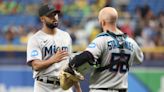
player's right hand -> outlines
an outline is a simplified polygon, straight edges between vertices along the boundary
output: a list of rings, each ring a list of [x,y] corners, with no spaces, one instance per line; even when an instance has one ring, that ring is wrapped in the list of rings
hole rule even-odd
[[[53,55],[52,55],[50,59],[54,61],[54,63],[57,63],[65,59],[66,59],[67,55],[68,57],[68,52],[60,50],[58,51]]]

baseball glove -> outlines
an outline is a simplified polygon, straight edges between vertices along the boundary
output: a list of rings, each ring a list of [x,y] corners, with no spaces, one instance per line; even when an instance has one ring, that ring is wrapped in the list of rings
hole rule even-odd
[[[81,74],[76,72],[77,71],[74,71],[74,75],[72,75],[72,74],[65,71],[61,71],[60,75],[59,76],[60,82],[60,86],[63,90],[67,90],[71,87],[76,83],[81,80],[84,80],[84,78]]]

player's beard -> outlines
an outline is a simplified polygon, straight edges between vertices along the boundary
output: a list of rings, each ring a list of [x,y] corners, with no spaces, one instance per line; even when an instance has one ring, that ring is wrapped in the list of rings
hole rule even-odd
[[[57,27],[58,25],[58,23],[56,22],[51,23],[47,22],[46,21],[46,25],[49,29],[53,29]]]

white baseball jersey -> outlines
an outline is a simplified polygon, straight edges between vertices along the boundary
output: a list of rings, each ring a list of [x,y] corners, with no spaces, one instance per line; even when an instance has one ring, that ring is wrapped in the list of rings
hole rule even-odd
[[[60,49],[68,51],[68,52],[71,56],[72,46],[71,48],[72,42],[72,41],[69,34],[59,29],[56,29],[56,33],[53,35],[51,35],[47,34],[40,30],[29,39],[27,49],[27,62],[31,62],[33,60],[46,60],[48,59]],[[48,76],[52,77],[54,76],[58,76],[61,69],[61,68],[69,62],[69,56],[68,59],[62,61],[58,63],[55,63],[48,67],[48,68],[41,71],[33,71],[33,77],[35,78],[39,76]]]
[[[114,64],[112,67],[101,72],[97,72],[95,68],[90,77],[90,88],[110,88],[117,89],[128,88],[128,69],[127,65],[121,64]],[[95,59],[95,61],[100,58],[101,59],[100,66],[102,67],[113,63],[116,59],[120,57],[120,50],[116,41],[116,39],[109,34],[104,32],[105,33],[101,33],[98,37],[94,39],[90,45],[88,46],[86,50],[92,53]],[[141,50],[137,44],[134,40],[127,36],[125,39],[125,49],[124,47],[125,62],[128,62],[129,66],[130,66],[135,63],[136,64],[141,63],[143,59],[143,54]],[[118,31],[114,34],[122,34],[122,32],[120,31]]]

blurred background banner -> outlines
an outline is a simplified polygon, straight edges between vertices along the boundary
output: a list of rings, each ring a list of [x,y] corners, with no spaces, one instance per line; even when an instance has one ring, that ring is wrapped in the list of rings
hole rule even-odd
[[[37,10],[40,4],[45,3],[51,3],[58,9],[62,11],[60,15],[60,22],[59,27],[65,31],[69,32],[72,38],[73,42],[73,52],[79,52],[85,49],[85,48],[101,31],[97,18],[98,12],[102,7],[111,6],[116,8],[119,14],[118,26],[123,32],[127,33],[130,37],[134,38],[141,47],[143,51],[145,56],[144,61],[142,65],[138,66],[137,65],[132,67],[129,76],[129,92],[164,92],[164,4],[164,0],[0,0],[0,92],[33,92],[33,86],[32,71],[30,67],[26,65],[26,47],[29,36],[30,37],[41,28],[41,24],[39,19],[37,15]],[[86,75],[87,79],[81,82],[83,91],[88,92],[88,84],[87,80],[89,75]]]

